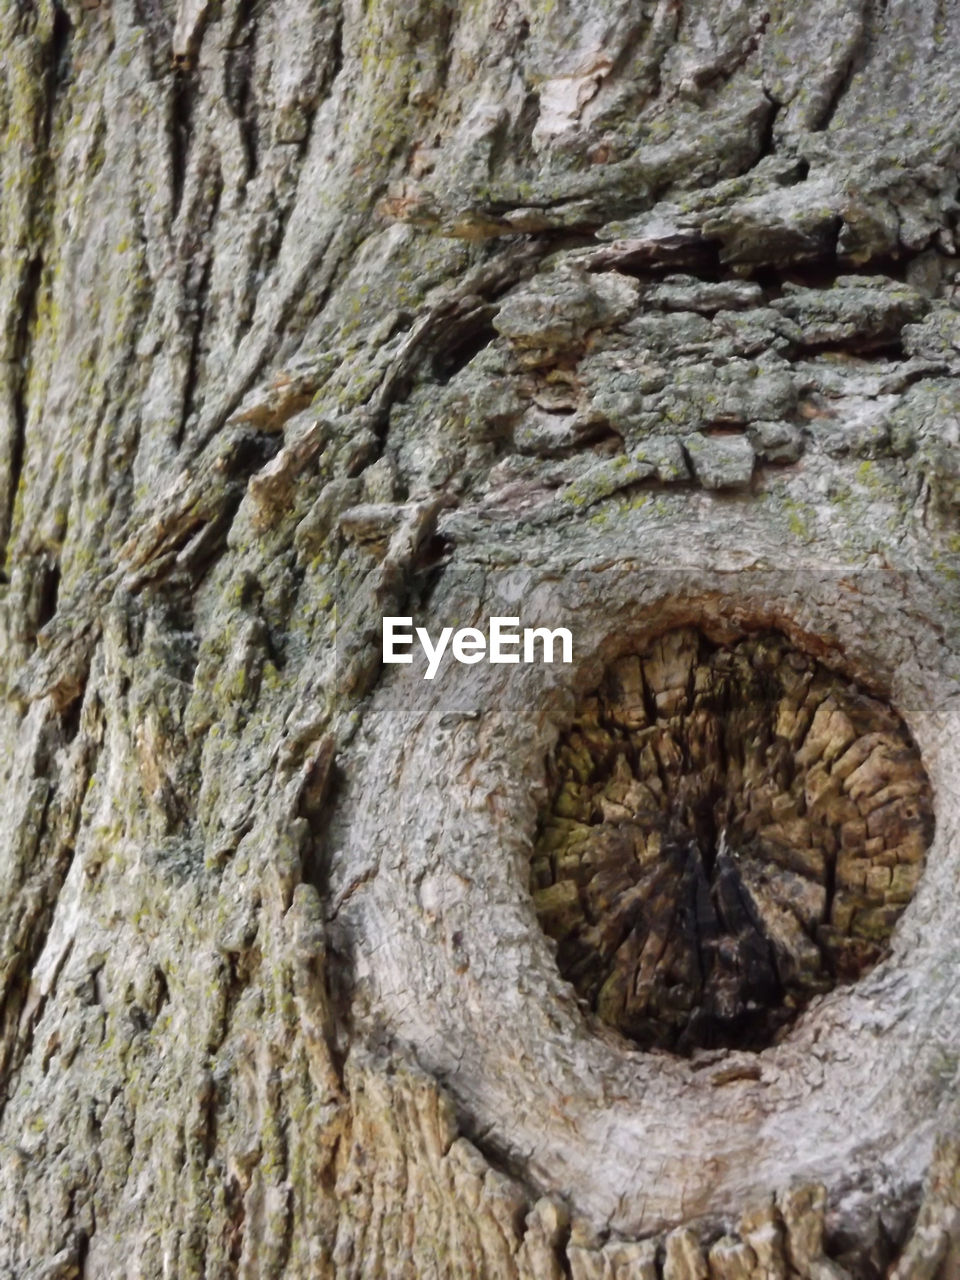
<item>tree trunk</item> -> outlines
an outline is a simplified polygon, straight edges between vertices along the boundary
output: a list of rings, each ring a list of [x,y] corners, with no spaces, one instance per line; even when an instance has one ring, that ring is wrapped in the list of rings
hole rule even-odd
[[[960,950],[955,923],[960,854],[957,570],[960,566],[960,330],[956,270],[960,5],[952,1],[482,0],[461,7],[435,1],[18,0],[3,8],[0,479],[0,983],[0,1260],[8,1277],[641,1277],[647,1280],[960,1276]],[[500,616],[572,633],[573,662],[499,664],[383,665],[382,617],[407,617],[433,635]]]

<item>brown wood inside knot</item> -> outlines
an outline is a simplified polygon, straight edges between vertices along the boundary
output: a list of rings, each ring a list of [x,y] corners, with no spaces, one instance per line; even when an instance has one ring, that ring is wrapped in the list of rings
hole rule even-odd
[[[760,1049],[774,1041],[814,996],[860,976],[878,960],[919,879],[933,828],[932,790],[909,732],[897,713],[773,633],[754,635],[721,647],[691,627],[664,633],[644,653],[617,659],[561,738],[548,764],[552,799],[541,821],[531,865],[531,887],[541,926],[558,944],[558,966],[591,1010],[641,1046],[688,1053],[700,1048]]]

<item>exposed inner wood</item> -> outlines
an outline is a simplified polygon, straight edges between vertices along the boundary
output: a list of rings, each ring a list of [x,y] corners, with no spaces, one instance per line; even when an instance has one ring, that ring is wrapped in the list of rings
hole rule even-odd
[[[558,965],[592,1011],[641,1046],[688,1054],[699,1047],[763,1048],[774,1040],[815,995],[857,978],[877,962],[919,879],[933,827],[931,788],[909,731],[896,713],[771,632],[719,647],[693,628],[664,633],[643,654],[620,657],[583,705],[549,761],[552,800],[542,820],[532,862],[532,894],[543,929],[558,942]]]

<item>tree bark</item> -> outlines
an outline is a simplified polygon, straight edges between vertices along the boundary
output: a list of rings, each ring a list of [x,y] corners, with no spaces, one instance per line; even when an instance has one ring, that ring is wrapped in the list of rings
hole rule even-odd
[[[0,1264],[8,1277],[641,1277],[645,1280],[960,1276],[960,946],[957,941],[960,421],[955,70],[960,53],[960,7],[951,0],[812,0],[809,4],[662,0],[255,2],[247,0],[17,0],[2,9],[0,396]],[[849,721],[758,719],[724,686],[716,760],[697,755],[695,677],[653,676],[650,655],[682,635],[729,662],[771,642]],[[383,666],[380,621],[390,614],[437,632],[505,615],[574,635],[570,664]],[[726,812],[756,814],[744,864],[716,849],[664,857],[627,965],[622,921],[638,919],[622,841],[644,858],[660,796],[680,796],[684,839],[699,831],[706,768],[722,770]],[[562,942],[595,872],[569,824],[604,844],[617,893],[594,893],[582,937],[603,937],[621,986],[573,985]],[[867,703],[888,737],[858,792],[838,762]],[[623,984],[647,981],[639,948],[690,918],[684,947],[659,952],[656,996],[627,1017]],[[617,759],[590,737],[597,692],[618,670]],[[817,775],[832,797],[807,841],[816,870],[799,884],[795,824],[817,808]],[[701,997],[728,1018],[720,1041],[674,1031]],[[761,988],[783,1000],[762,1039],[736,1037]],[[696,979],[707,947],[724,975],[762,953],[764,982]],[[647,1034],[654,1009],[670,1008],[670,1033]],[[781,983],[786,956],[817,980]],[[693,781],[672,783],[666,739]],[[790,915],[789,892],[816,906]]]

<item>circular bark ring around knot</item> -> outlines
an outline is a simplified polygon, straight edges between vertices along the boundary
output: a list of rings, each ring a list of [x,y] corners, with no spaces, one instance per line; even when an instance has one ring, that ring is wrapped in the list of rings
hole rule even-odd
[[[521,564],[510,574],[444,573],[423,614],[423,625],[523,612],[523,625],[574,628],[574,664],[474,665],[428,682],[415,664],[390,671],[375,692],[344,764],[342,790],[327,833],[331,947],[348,959],[353,1006],[376,1034],[405,1047],[447,1087],[465,1127],[536,1188],[561,1195],[593,1224],[627,1237],[742,1208],[748,1197],[780,1187],[784,1168],[824,1182],[853,1213],[866,1185],[907,1191],[927,1169],[932,1136],[953,1126],[957,1112],[954,1070],[960,1023],[955,917],[960,868],[960,663],[952,614],[923,575],[874,571],[736,570],[650,569],[607,557],[575,576]],[[565,834],[578,830],[605,860],[613,916],[624,902],[623,866],[639,901],[645,891],[643,859],[662,872],[657,891],[676,916],[680,898],[698,931],[698,987],[685,993],[662,963],[654,968],[655,1020],[611,1029],[591,1012],[616,965],[615,935],[600,966],[575,975],[562,929],[586,926],[589,894],[576,878],[583,854]],[[750,986],[732,981],[757,943],[777,983],[765,1006]],[[640,767],[648,746],[656,757],[660,795]],[[586,744],[586,730],[624,743],[623,752]],[[712,933],[696,914],[706,901],[719,923]],[[803,869],[819,849],[825,877]],[[732,926],[721,917],[730,902],[743,910]],[[816,839],[797,834],[819,814]],[[693,1053],[709,1037],[724,1047]]]
[[[550,803],[541,820],[531,866],[531,886],[541,927],[558,943],[558,967],[592,1011],[641,1046],[685,1054],[700,1048],[760,1049],[775,1041],[813,996],[860,977],[883,956],[891,932],[918,882],[933,829],[932,790],[909,732],[895,712],[771,631],[721,646],[690,626],[660,635],[643,653],[621,656],[583,702],[549,760]]]

